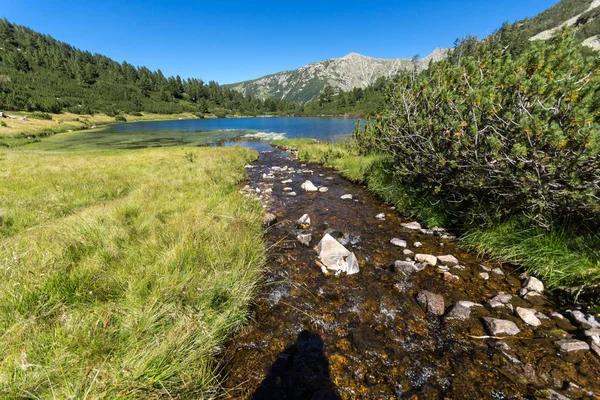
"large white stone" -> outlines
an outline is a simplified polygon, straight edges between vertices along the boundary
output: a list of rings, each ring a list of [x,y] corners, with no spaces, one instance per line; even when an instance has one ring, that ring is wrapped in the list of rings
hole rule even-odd
[[[301,188],[305,191],[310,192],[314,192],[318,191],[318,189],[311,181],[307,180],[301,186]]]
[[[452,267],[459,264],[459,262],[457,258],[452,255],[441,255],[443,256],[438,256],[437,259],[443,264],[449,267]]]
[[[342,245],[330,235],[326,234],[321,240],[317,246],[317,251],[320,260],[329,270],[340,270],[346,272],[347,270],[347,264],[344,258],[349,256],[350,252]]]
[[[527,308],[520,307],[516,307],[515,311],[516,315],[520,317],[526,324],[536,327],[541,325],[541,321],[536,317],[536,310]]]
[[[525,280],[525,281],[522,286],[523,288],[528,290],[529,291],[540,293],[540,294],[544,292],[544,284],[538,279],[534,277],[530,277]]]
[[[435,256],[427,254],[416,254],[415,257],[415,261],[419,262],[423,262],[429,265],[434,266],[437,264],[437,259]]]

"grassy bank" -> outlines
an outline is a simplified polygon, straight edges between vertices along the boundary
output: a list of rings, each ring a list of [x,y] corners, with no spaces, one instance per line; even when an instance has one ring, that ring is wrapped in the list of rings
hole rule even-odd
[[[216,388],[214,358],[227,336],[244,322],[264,256],[261,225],[262,207],[238,193],[240,179],[244,178],[243,165],[256,156],[253,151],[236,148],[170,148],[129,151],[59,152],[0,150],[0,352],[0,398],[198,398],[210,396]]]
[[[596,288],[600,285],[600,238],[595,232],[582,231],[572,227],[559,230],[549,231],[534,227],[528,221],[513,217],[502,222],[481,227],[469,227],[461,236],[459,243],[466,248],[497,259],[518,264],[531,273],[544,279],[550,288],[585,290]],[[428,227],[452,225],[452,220],[447,211],[451,206],[447,204],[441,204],[437,199],[427,198],[413,188],[407,187],[392,179],[385,171],[383,166],[384,156],[376,155],[361,156],[355,147],[350,143],[329,144],[317,142],[311,139],[287,139],[272,142],[277,146],[296,149],[301,160],[318,163],[338,169],[344,176],[356,182],[366,184],[369,190],[387,202],[394,205],[404,214],[417,219]]]

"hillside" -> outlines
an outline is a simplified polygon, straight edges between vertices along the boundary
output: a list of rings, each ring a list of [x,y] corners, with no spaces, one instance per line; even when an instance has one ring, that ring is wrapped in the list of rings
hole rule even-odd
[[[392,77],[400,72],[410,70],[415,67],[420,71],[426,68],[432,60],[436,61],[447,56],[447,49],[436,49],[432,54],[418,61],[413,61],[409,59],[381,59],[364,56],[356,53],[351,53],[341,58],[334,58],[313,63],[294,70],[280,72],[249,81],[232,84],[228,86],[248,96],[254,96],[262,99],[272,98],[303,103],[316,99],[325,86],[329,85],[338,90],[347,91],[357,88],[365,88],[375,83],[378,77]]]
[[[515,22],[514,24],[506,23],[500,32],[507,36],[504,41],[520,51],[527,46],[527,42],[541,40],[547,40],[554,36],[560,29],[566,26],[573,27],[577,42],[585,46],[584,51],[588,52],[600,50],[600,0],[563,0],[534,17]]]
[[[5,19],[0,19],[0,110],[25,111],[41,111],[55,113],[66,111],[79,114],[102,112],[113,116],[120,113],[145,112],[169,114],[185,112],[206,113],[211,112],[217,115],[240,113],[248,115],[280,112],[292,110],[295,105],[273,100],[263,101],[243,96],[239,92],[223,87],[212,81],[207,84],[199,79],[183,79],[178,76],[165,77],[160,70],[152,71],[145,67],[137,67],[125,62],[119,63],[105,56],[77,49],[66,43],[55,40],[51,36],[38,33],[26,27],[13,24]]]

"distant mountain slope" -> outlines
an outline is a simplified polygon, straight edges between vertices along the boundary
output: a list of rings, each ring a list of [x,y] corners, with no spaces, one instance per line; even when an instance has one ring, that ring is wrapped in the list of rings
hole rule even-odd
[[[351,53],[344,57],[325,60],[310,64],[295,70],[285,71],[253,80],[228,85],[232,88],[239,91],[245,95],[249,95],[263,99],[268,98],[275,98],[304,103],[315,99],[326,85],[330,85],[341,90],[346,91],[356,88],[364,88],[375,83],[378,77],[390,77],[413,68],[413,61],[409,59],[381,59],[364,56],[356,53]],[[421,70],[426,68],[431,60],[436,61],[447,56],[448,49],[436,49],[432,54],[416,62],[416,69]]]
[[[510,27],[514,30],[515,40],[546,40],[551,38],[565,26],[570,26],[574,27],[577,39],[583,44],[594,50],[600,50],[600,0],[562,0],[554,6],[544,11],[535,17],[517,22]]]

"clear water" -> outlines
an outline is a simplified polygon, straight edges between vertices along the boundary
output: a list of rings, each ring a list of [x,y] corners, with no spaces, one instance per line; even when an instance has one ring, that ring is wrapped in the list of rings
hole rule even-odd
[[[288,138],[308,137],[324,141],[334,141],[346,138],[350,135],[356,124],[357,119],[333,118],[241,118],[185,120],[140,122],[113,125],[100,132],[87,134],[112,148],[116,144],[126,148],[177,145],[222,145],[226,146],[237,145],[253,148],[260,151],[268,149],[270,140],[283,137]],[[267,133],[260,138],[245,136],[257,133]]]

